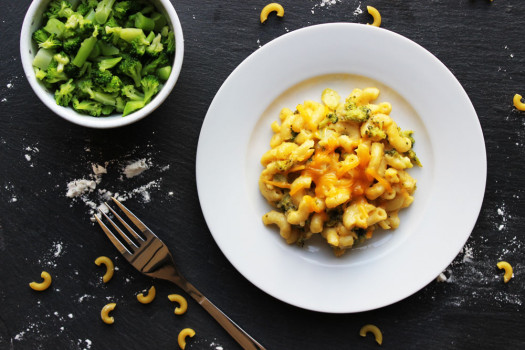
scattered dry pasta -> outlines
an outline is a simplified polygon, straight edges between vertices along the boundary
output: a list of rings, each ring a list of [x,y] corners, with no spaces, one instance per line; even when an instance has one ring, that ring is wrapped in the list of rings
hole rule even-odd
[[[500,270],[501,269],[505,270],[505,273],[503,277],[504,281],[504,283],[508,283],[513,276],[513,269],[511,265],[507,262],[505,261],[501,261],[497,263],[497,266]]]
[[[98,267],[102,264],[104,264],[106,268],[106,272],[103,277],[103,282],[106,283],[110,281],[114,273],[114,265],[112,261],[108,257],[104,256],[99,256],[95,261],[95,263]]]
[[[140,303],[144,304],[148,304],[152,302],[155,298],[156,294],[156,290],[154,286],[152,286],[148,291],[147,296],[144,296],[143,292],[137,295],[137,299]]]
[[[525,103],[522,102],[522,96],[518,94],[515,94],[513,101],[515,108],[521,111],[525,111]]]
[[[288,244],[296,243],[301,244],[315,234],[319,234],[333,247],[335,255],[340,256],[355,243],[371,238],[375,228],[394,229],[399,226],[399,211],[411,205],[417,182],[406,171],[414,165],[421,165],[413,149],[414,141],[411,131],[402,131],[389,115],[392,108],[389,102],[371,103],[379,97],[379,89],[372,87],[363,89],[354,89],[348,98],[342,102],[338,93],[330,89],[325,89],[321,97],[323,104],[310,100],[298,105],[295,112],[285,107],[280,113],[281,124],[274,122],[272,128],[274,135],[270,142],[271,149],[262,156],[261,163],[265,168],[260,175],[259,186],[262,195],[275,209],[264,215],[262,219],[265,225],[276,224],[279,228],[280,234]]]
[[[263,8],[260,15],[260,22],[263,23],[267,20],[268,15],[272,12],[276,12],[278,17],[283,17],[284,15],[284,8],[278,3],[270,3]]]
[[[52,280],[51,275],[47,272],[42,270],[41,277],[44,281],[39,283],[37,282],[33,282],[29,283],[30,288],[31,288],[36,291],[43,291],[50,287]]]
[[[169,296],[168,294],[168,299],[173,302],[177,302],[179,305],[179,307],[176,307],[174,311],[175,314],[180,315],[185,313],[187,309],[187,303],[186,299],[182,296],[177,294],[170,294]]]
[[[369,14],[373,17],[373,23],[370,24],[373,26],[379,27],[381,24],[381,16],[378,10],[375,8],[371,6],[367,6],[367,10]]]
[[[367,333],[370,332],[374,335],[376,342],[380,345],[382,344],[383,338],[382,334],[380,330],[377,326],[371,324],[367,324],[361,328],[359,333],[361,337],[366,337]]]
[[[101,313],[101,318],[104,323],[109,324],[113,324],[114,322],[114,317],[110,316],[109,317],[109,312],[113,311],[116,306],[116,303],[109,303],[102,308]]]
[[[186,346],[186,339],[189,335],[189,337],[193,337],[195,335],[195,331],[193,329],[189,328],[184,328],[186,329],[181,330],[178,336],[178,344],[180,348],[184,350]]]

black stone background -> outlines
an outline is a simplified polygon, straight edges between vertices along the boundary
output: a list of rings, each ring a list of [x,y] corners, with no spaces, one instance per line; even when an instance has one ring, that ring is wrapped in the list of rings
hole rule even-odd
[[[19,57],[19,32],[30,1],[0,0],[0,271],[0,349],[177,349],[177,333],[184,327],[193,327],[198,334],[188,342],[187,349],[236,349],[240,348],[205,311],[190,299],[188,313],[176,318],[166,295],[180,290],[168,283],[156,282],[158,299],[148,306],[138,304],[134,295],[153,283],[122,260],[98,227],[91,223],[85,203],[65,198],[67,182],[89,175],[91,163],[110,162],[102,183],[105,189],[127,191],[156,180],[160,186],[150,189],[150,203],[137,196],[125,202],[170,246],[182,271],[204,294],[269,349],[377,349],[372,337],[361,338],[357,332],[364,323],[374,323],[384,331],[384,349],[525,349],[524,293],[525,289],[524,258],[524,156],[525,112],[517,112],[511,103],[514,93],[525,94],[524,1],[511,0],[373,0],[369,1],[343,0],[321,8],[321,0],[281,0],[286,12],[281,20],[272,15],[264,25],[259,24],[259,14],[266,1],[243,1],[181,0],[174,2],[184,30],[185,54],[183,69],[176,86],[166,102],[150,116],[132,126],[111,130],[94,130],[76,126],[57,117],[40,102],[25,79]],[[377,7],[383,16],[382,27],[408,37],[430,51],[450,69],[465,88],[479,116],[487,148],[488,174],[485,197],[479,218],[467,245],[467,253],[461,252],[446,272],[452,279],[444,283],[433,282],[409,298],[382,309],[356,314],[326,314],[307,311],[285,304],[259,290],[238,273],[219,250],[206,225],[200,209],[195,180],[195,158],[199,132],[208,107],[222,83],[237,65],[260,46],[288,32],[312,25],[331,22],[371,23],[366,5]],[[153,167],[138,177],[123,181],[118,179],[122,165],[141,158],[151,159]],[[114,258],[119,269],[109,284],[100,283],[101,269],[92,262],[99,254]],[[51,290],[41,293],[33,292],[26,283],[37,279],[44,268],[55,277]],[[98,311],[109,299],[117,302],[114,326],[101,323]],[[514,264],[516,277],[508,284],[501,283],[502,273],[494,266],[502,258]],[[411,274],[409,266],[398,274]],[[353,14],[358,7],[364,10],[362,14]],[[448,140],[460,146],[462,140]]]

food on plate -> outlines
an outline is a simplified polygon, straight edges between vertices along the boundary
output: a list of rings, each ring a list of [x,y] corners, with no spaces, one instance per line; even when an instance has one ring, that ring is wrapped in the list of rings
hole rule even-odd
[[[180,315],[185,313],[187,309],[187,303],[186,299],[182,296],[178,294],[170,294],[169,296],[168,294],[168,299],[173,302],[177,302],[179,305],[179,307],[176,307],[174,311],[175,314]]]
[[[263,216],[263,223],[267,225],[274,224],[279,227],[280,234],[288,244],[296,243],[301,245],[315,234],[320,234],[333,249],[336,256],[340,256],[355,243],[370,239],[375,228],[394,229],[400,225],[399,211],[411,205],[414,199],[412,195],[416,189],[416,182],[406,170],[421,164],[413,148],[415,141],[410,130],[401,130],[389,115],[392,108],[389,102],[371,103],[379,97],[379,89],[371,87],[363,89],[354,89],[343,102],[338,93],[331,89],[325,89],[321,97],[322,103],[307,101],[297,106],[295,111],[283,107],[280,113],[281,124],[274,122],[271,126],[274,134],[270,142],[271,149],[262,156],[261,163],[264,167],[259,180],[259,188],[262,195],[275,208]]]
[[[104,264],[106,268],[106,272],[103,277],[103,282],[106,283],[110,281],[113,276],[114,272],[114,265],[112,261],[108,257],[104,256],[99,256],[95,261],[95,263],[98,267],[102,264]]]
[[[96,117],[119,113],[125,116],[144,107],[160,90],[164,81],[169,78],[174,58],[175,48],[174,34],[168,25],[168,21],[150,2],[139,0],[125,0],[117,2],[113,0],[84,0],[78,1],[52,0],[43,14],[43,26],[33,33],[32,38],[38,49],[33,61],[33,66],[36,77],[47,89],[54,92],[56,104],[66,107],[70,106],[78,112]]]
[[[33,282],[29,283],[30,288],[36,291],[43,291],[49,288],[52,282],[52,280],[51,275],[47,272],[42,270],[41,277],[44,281],[39,283],[37,282]]]
[[[380,345],[382,344],[383,337],[381,332],[379,328],[376,326],[371,324],[367,324],[361,328],[359,333],[361,337],[366,337],[367,333],[369,332],[373,334],[377,343]]]
[[[195,331],[193,329],[189,328],[184,328],[186,329],[181,330],[178,336],[178,344],[180,348],[184,350],[186,346],[186,339],[189,335],[189,337],[193,337],[195,335]]]
[[[260,15],[260,22],[263,23],[267,20],[268,15],[272,12],[276,12],[276,16],[283,17],[284,15],[284,8],[278,3],[270,3],[263,8]]]
[[[503,275],[504,283],[508,283],[513,276],[513,269],[511,265],[507,262],[505,261],[501,261],[497,263],[497,266],[499,269],[503,269],[505,272],[504,277]]]
[[[113,311],[115,309],[116,305],[116,303],[109,303],[103,307],[101,311],[101,318],[104,323],[109,324],[113,324],[114,322],[114,317],[110,316],[109,317],[109,312]]]
[[[156,290],[154,286],[152,286],[148,291],[147,295],[145,297],[143,293],[139,293],[137,296],[137,300],[141,303],[144,304],[148,304],[152,302],[155,298],[156,294]]]
[[[381,16],[378,10],[375,8],[371,6],[367,6],[367,10],[369,14],[373,17],[373,23],[370,24],[373,26],[379,27],[381,24]]]
[[[515,94],[513,101],[515,108],[521,111],[525,111],[525,103],[522,102],[522,96],[518,94]]]

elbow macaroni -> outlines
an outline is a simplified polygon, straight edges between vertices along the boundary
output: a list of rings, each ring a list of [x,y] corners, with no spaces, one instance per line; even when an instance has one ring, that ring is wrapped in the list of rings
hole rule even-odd
[[[180,306],[175,308],[174,312],[176,315],[180,315],[185,313],[187,309],[187,303],[186,299],[182,296],[177,294],[170,294],[169,296],[168,294],[168,299],[173,302],[177,302]]]
[[[367,6],[367,10],[369,14],[373,17],[373,23],[370,25],[378,27],[381,25],[381,16],[378,10],[375,8],[371,6]]]
[[[184,350],[186,345],[186,339],[189,335],[189,337],[193,337],[195,335],[195,331],[193,329],[189,328],[184,328],[186,329],[181,330],[178,336],[178,344],[181,349]]]
[[[104,256],[100,256],[95,260],[95,264],[99,267],[103,263],[106,267],[106,272],[103,277],[103,282],[106,283],[111,279],[114,273],[114,265],[110,258]]]
[[[144,296],[143,292],[137,295],[137,299],[140,303],[144,304],[148,304],[152,302],[155,298],[156,294],[156,290],[154,286],[152,286],[148,291],[147,296]]]
[[[518,94],[515,94],[513,101],[515,108],[521,111],[525,111],[525,103],[522,102],[522,96]]]
[[[359,333],[361,337],[366,337],[367,333],[370,332],[374,335],[376,341],[380,346],[382,343],[383,337],[381,332],[379,328],[376,326],[371,324],[367,324],[361,328]]]
[[[284,8],[278,3],[270,3],[263,8],[260,15],[260,22],[263,23],[267,20],[268,15],[272,12],[277,12],[277,16],[282,17],[284,16]]]
[[[354,89],[346,100],[342,101],[338,93],[330,89],[325,89],[321,97],[322,103],[307,101],[297,106],[295,113],[285,107],[280,114],[280,125],[276,121],[272,125],[273,136],[270,149],[261,157],[261,164],[265,167],[260,176],[259,187],[262,195],[275,208],[262,217],[264,225],[278,225],[281,235],[288,244],[301,243],[318,233],[332,246],[337,257],[342,254],[355,243],[370,238],[375,228],[394,229],[399,226],[398,211],[411,205],[417,182],[405,171],[415,165],[421,165],[413,149],[414,141],[411,131],[402,131],[390,116],[391,106],[388,102],[373,104],[379,95],[379,89],[373,88]]]
[[[33,282],[29,283],[30,288],[36,291],[43,291],[49,288],[52,282],[52,280],[51,275],[47,272],[42,270],[41,277],[43,280],[43,282],[37,283],[38,282]]]
[[[497,263],[497,266],[500,270],[501,269],[505,270],[505,273],[503,277],[504,281],[504,283],[508,283],[513,276],[513,269],[511,265],[507,262],[505,261],[501,261]]]
[[[109,303],[102,308],[101,313],[101,318],[104,323],[109,324],[113,324],[114,322],[114,317],[110,316],[109,317],[109,312],[113,311],[116,306],[116,303]]]

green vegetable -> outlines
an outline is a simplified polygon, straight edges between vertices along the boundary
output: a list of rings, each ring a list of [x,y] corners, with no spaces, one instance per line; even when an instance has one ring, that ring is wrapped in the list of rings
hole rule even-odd
[[[171,74],[175,50],[174,34],[167,25],[168,21],[165,16],[158,12],[153,5],[144,0],[51,0],[43,16],[44,25],[32,34],[33,41],[39,48],[33,61],[35,76],[47,88],[54,91],[56,104],[66,107],[70,106],[80,113],[98,117],[120,112],[125,116],[143,107],[151,101]]]

